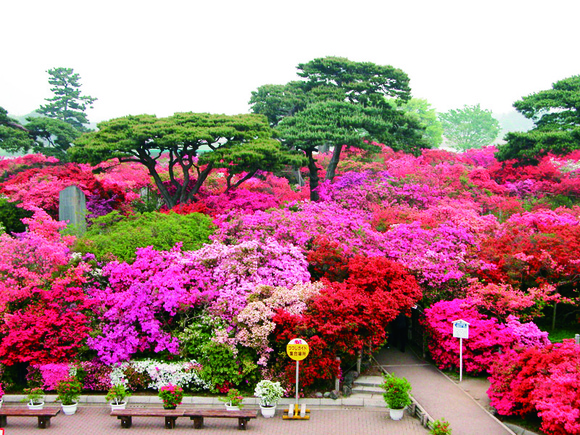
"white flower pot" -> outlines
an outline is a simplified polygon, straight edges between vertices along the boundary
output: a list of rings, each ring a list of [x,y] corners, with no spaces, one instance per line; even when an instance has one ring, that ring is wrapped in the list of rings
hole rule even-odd
[[[275,416],[276,410],[276,405],[269,406],[265,406],[260,404],[261,414],[262,412],[263,417],[267,418],[271,418]]]
[[[3,399],[0,399],[0,409],[2,407]]]
[[[78,405],[78,402],[76,402],[71,405],[66,405],[62,404],[62,409],[64,414],[67,415],[72,415],[76,413]]]
[[[241,407],[232,405],[229,403],[225,403],[226,410],[231,411],[236,411],[241,409],[239,408]]]
[[[44,402],[36,403],[28,402],[27,404],[28,408],[32,410],[36,410],[43,409],[44,405]]]
[[[117,410],[122,410],[126,409],[126,407],[127,401],[122,401],[121,403],[117,404],[114,402],[110,402],[111,409],[112,411]]]
[[[403,418],[404,412],[404,408],[402,409],[389,409],[390,416],[392,420],[400,420]]]

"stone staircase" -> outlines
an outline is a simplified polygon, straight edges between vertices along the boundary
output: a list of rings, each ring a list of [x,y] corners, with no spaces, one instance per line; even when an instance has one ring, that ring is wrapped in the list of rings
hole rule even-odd
[[[360,376],[354,381],[352,391],[352,395],[357,394],[376,395],[382,397],[384,390],[380,385],[383,383],[383,377],[379,376]]]
[[[384,389],[380,387],[380,386],[383,381],[383,376],[359,376],[353,383],[351,398],[355,398],[362,399],[366,406],[386,407],[383,396]]]

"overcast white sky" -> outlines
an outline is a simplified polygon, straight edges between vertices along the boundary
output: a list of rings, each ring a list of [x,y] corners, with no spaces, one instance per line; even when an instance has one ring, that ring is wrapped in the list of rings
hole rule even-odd
[[[580,52],[578,30],[580,0],[440,0],[358,0],[354,1],[300,0],[281,1],[271,0],[115,0],[14,0],[3,2],[0,12],[0,36],[2,43],[0,74],[0,104],[12,115],[24,115],[36,109],[51,95],[46,70],[56,67],[70,67],[81,76],[83,94],[99,98],[93,109],[87,112],[90,120],[96,122],[126,115],[146,113],[167,116],[179,111],[235,114],[248,112],[251,92],[261,85],[271,83],[281,84],[297,79],[295,65],[319,57],[338,56],[400,68],[410,76],[413,96],[426,99],[438,112],[480,103],[483,108],[502,113],[510,111],[513,102],[528,94],[550,88],[553,82],[580,73]]]

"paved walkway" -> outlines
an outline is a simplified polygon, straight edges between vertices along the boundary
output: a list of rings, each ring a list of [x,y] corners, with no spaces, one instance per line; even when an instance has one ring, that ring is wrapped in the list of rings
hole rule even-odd
[[[412,386],[412,394],[417,401],[433,419],[445,418],[450,424],[454,435],[513,435],[512,431],[506,427],[483,408],[488,405],[485,384],[476,380],[463,381],[460,386],[441,373],[437,368],[421,359],[410,348],[404,354],[397,349],[383,348],[375,357],[380,366],[390,373],[407,378]]]
[[[385,408],[351,408],[335,406],[331,408],[319,409],[311,408],[311,418],[307,421],[292,421],[282,420],[280,409],[275,418],[266,419],[260,416],[250,421],[245,432],[240,432],[237,428],[237,419],[204,419],[204,428],[194,433],[220,435],[241,433],[271,435],[328,435],[332,434],[349,435],[425,435],[429,434],[420,424],[418,420],[407,415],[401,421],[391,421]],[[36,418],[7,417],[9,423],[5,428],[5,435],[37,435],[41,434],[76,435],[131,435],[166,433],[164,426],[164,419],[147,417],[142,418],[134,417],[132,428],[122,429],[119,420],[109,415],[108,405],[81,405],[75,415],[67,416],[60,414],[52,419],[51,426],[44,430],[38,430]],[[174,429],[167,433],[184,434],[192,434],[194,430],[191,421],[186,418],[178,418]],[[11,404],[7,406],[24,406]]]

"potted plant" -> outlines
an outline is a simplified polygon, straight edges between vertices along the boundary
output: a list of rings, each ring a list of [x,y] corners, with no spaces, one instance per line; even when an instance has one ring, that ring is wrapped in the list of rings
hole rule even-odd
[[[410,395],[411,387],[410,383],[404,378],[399,378],[390,374],[385,374],[383,384],[381,385],[385,390],[383,397],[389,408],[391,419],[396,420],[400,420],[403,416],[405,407],[412,403]]]
[[[450,427],[450,423],[448,422],[444,419],[439,419],[441,420],[435,420],[432,425],[432,427],[429,433],[432,435],[451,435],[452,431]]]
[[[110,404],[112,410],[121,409],[125,409],[127,402],[128,397],[132,394],[126,390],[125,384],[115,384],[109,389],[105,398]]]
[[[273,382],[269,380],[261,380],[256,386],[254,393],[254,395],[260,399],[260,406],[262,414],[266,419],[274,416],[276,411],[276,406],[278,402],[283,395],[284,391],[279,382]]]
[[[27,388],[23,390],[23,391],[26,396],[22,401],[24,402],[28,402],[27,405],[29,409],[43,409],[44,405],[44,400],[45,394],[41,387],[35,388]]]
[[[169,385],[163,386],[159,389],[158,395],[163,402],[164,409],[176,409],[177,405],[182,404],[183,394],[183,389],[177,385],[167,384]]]
[[[225,398],[219,398],[220,401],[225,402],[226,410],[238,410],[242,409],[243,405],[243,397],[238,389],[229,389],[227,394]]]
[[[76,413],[78,403],[78,399],[81,393],[82,386],[79,380],[73,377],[67,377],[59,382],[56,388],[57,394],[57,398],[62,404],[63,413],[66,415],[72,415]]]
[[[3,401],[4,391],[2,387],[2,385],[0,382],[0,408],[1,408]]]

